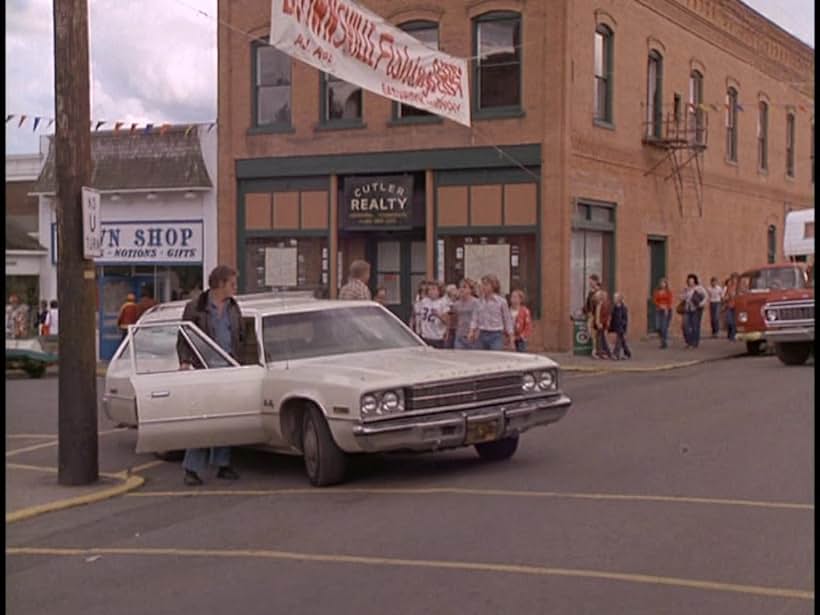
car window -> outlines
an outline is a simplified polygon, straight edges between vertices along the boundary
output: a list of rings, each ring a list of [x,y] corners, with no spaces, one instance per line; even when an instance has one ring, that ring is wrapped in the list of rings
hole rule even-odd
[[[779,268],[765,269],[748,273],[741,277],[740,286],[741,291],[751,290],[753,291],[789,289],[798,289],[806,287],[806,278],[800,268],[790,267]]]
[[[159,373],[179,370],[180,366],[177,346],[178,342],[196,356],[201,357],[206,368],[218,368],[234,365],[224,357],[196,330],[189,323],[169,323],[167,324],[138,326],[134,327],[131,340],[134,346],[134,368],[137,374]]]
[[[263,320],[263,339],[266,361],[277,361],[418,346],[422,345],[407,327],[382,308],[375,306],[361,306],[357,307],[328,309],[266,316]]]
[[[107,372],[108,376],[123,376],[131,373],[133,368],[130,347],[131,349],[131,343],[129,339],[125,344],[121,351],[117,354],[115,356],[109,364]]]

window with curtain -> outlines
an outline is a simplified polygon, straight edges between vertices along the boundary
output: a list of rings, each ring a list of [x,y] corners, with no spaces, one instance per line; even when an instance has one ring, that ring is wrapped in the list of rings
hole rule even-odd
[[[704,112],[702,108],[704,98],[703,79],[703,75],[697,70],[693,70],[690,75],[689,100],[689,109],[690,117],[689,128],[690,134],[696,144],[705,145],[705,125]]]
[[[790,177],[795,177],[795,115],[792,113],[788,113],[786,117],[786,175]]]
[[[254,57],[255,74],[254,78],[255,94],[254,100],[255,110],[253,121],[255,126],[291,126],[291,60],[289,56],[273,47],[256,41],[252,46]]]
[[[400,28],[429,48],[439,50],[439,31],[437,23],[429,21],[412,21],[399,25]],[[432,113],[418,109],[410,105],[396,103],[394,106],[394,117],[397,119],[415,117],[435,117]]]
[[[757,129],[758,161],[758,166],[759,170],[764,171],[768,170],[768,105],[765,101],[760,101],[758,107],[759,112]]]
[[[651,137],[660,138],[662,135],[663,113],[662,104],[662,56],[654,50],[649,53],[648,61],[647,82],[647,120],[648,126],[647,135]]]
[[[738,155],[737,148],[738,139],[737,130],[737,107],[738,93],[734,88],[730,87],[727,92],[726,101],[726,158],[728,161],[737,162]]]
[[[601,23],[596,29],[594,41],[594,85],[595,89],[594,110],[594,120],[612,124],[612,95],[613,77],[612,73],[613,61],[613,31],[607,26]]]
[[[498,109],[519,109],[521,104],[521,17],[519,13],[493,12],[478,17],[474,22],[474,90],[475,111]]]

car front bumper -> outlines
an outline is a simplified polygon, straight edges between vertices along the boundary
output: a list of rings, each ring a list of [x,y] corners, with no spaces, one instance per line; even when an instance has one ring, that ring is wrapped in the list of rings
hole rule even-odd
[[[750,342],[761,341],[767,338],[768,334],[761,331],[750,331],[748,332],[737,332],[736,339],[742,342]]]
[[[353,434],[358,445],[363,452],[382,452],[400,450],[429,451],[466,446],[473,443],[475,428],[491,428],[495,440],[521,433],[533,427],[553,423],[561,419],[569,409],[572,401],[567,396],[560,394],[555,396],[530,399],[511,403],[486,406],[474,409],[439,413],[398,419],[371,424],[358,424],[353,427]]]
[[[792,327],[781,329],[777,329],[769,330],[766,335],[767,339],[774,343],[809,342],[813,342],[815,333],[813,325],[803,327]]]

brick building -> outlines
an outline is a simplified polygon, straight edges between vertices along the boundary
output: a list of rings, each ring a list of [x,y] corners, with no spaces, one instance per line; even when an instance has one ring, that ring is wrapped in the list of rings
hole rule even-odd
[[[651,330],[650,288],[663,274],[679,289],[690,271],[706,279],[780,257],[785,212],[814,204],[813,50],[737,0],[574,0],[540,2],[505,0],[418,2],[367,0],[365,6],[427,43],[455,56],[471,58],[472,129],[394,103],[325,75],[266,46],[271,4],[265,0],[219,2],[219,259],[239,267],[241,289],[248,292],[273,287],[313,288],[334,297],[352,259],[365,257],[374,265],[373,285],[385,285],[392,310],[406,317],[418,279],[442,276],[449,283],[487,269],[499,273],[506,289],[524,287],[537,320],[531,348],[566,349],[572,343],[571,312],[581,307],[588,273],[602,274],[606,287],[623,292],[632,308],[632,336]],[[408,215],[390,228],[366,226],[350,212],[356,195],[384,197],[398,193],[408,196]]]

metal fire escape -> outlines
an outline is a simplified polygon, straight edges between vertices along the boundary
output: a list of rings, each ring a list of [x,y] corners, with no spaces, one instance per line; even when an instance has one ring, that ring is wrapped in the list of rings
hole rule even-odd
[[[703,217],[703,153],[707,147],[708,125],[708,113],[699,109],[681,114],[672,112],[653,121],[645,122],[643,143],[664,150],[665,155],[643,175],[647,176],[655,172],[665,161],[669,161],[670,173],[664,177],[664,182],[672,179],[674,186],[681,216],[684,216],[684,206],[685,186],[690,183],[694,189],[699,215]]]

